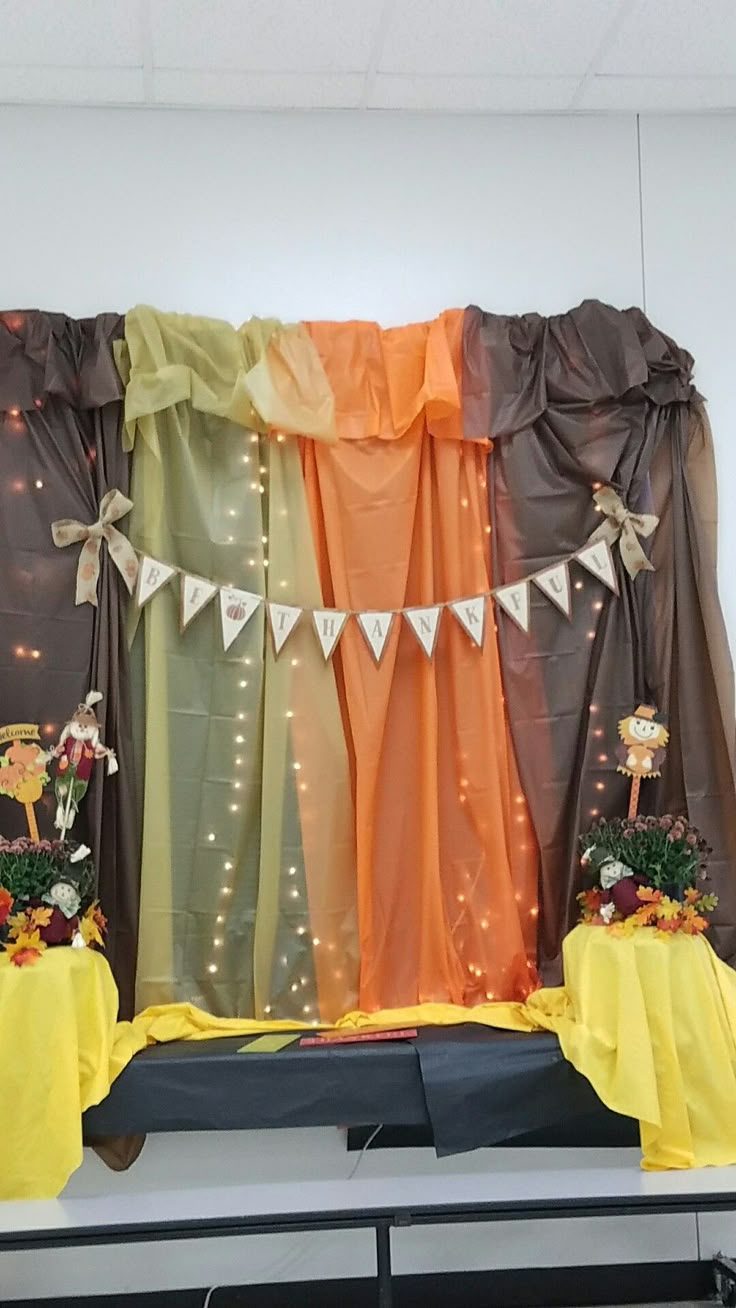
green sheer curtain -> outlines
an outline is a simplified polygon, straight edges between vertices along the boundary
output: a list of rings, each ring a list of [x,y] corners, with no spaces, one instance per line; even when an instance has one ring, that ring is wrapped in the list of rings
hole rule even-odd
[[[180,632],[178,579],[174,580],[132,616],[134,686],[143,723],[143,844],[137,1006],[188,999],[214,1013],[330,1020],[355,1002],[357,971],[354,828],[348,762],[332,666],[325,664],[305,616],[278,659],[273,652],[262,604],[228,651],[223,651],[218,598]],[[307,428],[316,439],[334,436],[333,400],[318,358],[304,330],[255,321],[237,330],[216,320],[164,315],[145,308],[130,312],[118,361],[126,386],[126,441],[133,447],[131,537],[137,548],[188,572],[286,603],[321,605],[318,579],[295,432]]]

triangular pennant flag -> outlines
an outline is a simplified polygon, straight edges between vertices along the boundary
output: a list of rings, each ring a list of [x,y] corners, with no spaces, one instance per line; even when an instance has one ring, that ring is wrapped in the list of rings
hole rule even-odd
[[[575,559],[587,570],[616,594],[619,593],[612,553],[607,542],[601,540],[588,545],[574,555]]]
[[[220,602],[223,648],[227,651],[246,624],[253,615],[261,602],[261,596],[237,589],[229,588],[220,588]]]
[[[524,579],[516,583],[509,584],[494,591],[494,597],[504,610],[525,633],[529,633],[529,582]]]
[[[404,610],[404,615],[427,657],[430,661],[433,656],[437,638],[441,613],[441,605],[413,608]]]
[[[478,647],[482,647],[485,630],[486,596],[479,596],[455,602],[448,605],[464,629]]]
[[[329,659],[333,653],[341,636],[348,618],[348,613],[344,611],[330,610],[314,610],[312,616],[314,626],[325,660]]]
[[[297,607],[268,602],[268,611],[275,653],[277,657],[302,616],[302,609]]]
[[[137,592],[136,596],[139,607],[147,603],[162,587],[168,583],[178,570],[165,563],[144,555],[141,559],[139,568]]]
[[[217,586],[211,582],[193,575],[183,574],[181,579],[180,600],[180,629],[182,633],[189,624],[206,606],[217,592]]]
[[[542,592],[570,619],[571,613],[571,592],[569,572],[567,562],[563,561],[536,574],[531,579]]]
[[[377,664],[381,661],[389,634],[396,614],[390,611],[369,611],[357,614],[358,621],[368,645]]]

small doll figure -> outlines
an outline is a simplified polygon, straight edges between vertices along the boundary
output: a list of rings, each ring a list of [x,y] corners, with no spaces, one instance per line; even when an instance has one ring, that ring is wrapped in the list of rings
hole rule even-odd
[[[103,698],[98,691],[91,691],[64,728],[59,741],[51,756],[58,759],[55,787],[57,806],[55,824],[63,840],[77,815],[80,801],[86,793],[95,760],[106,758],[108,776],[118,771],[118,765],[114,753],[100,742],[100,727],[93,706]]]
[[[43,897],[43,903],[51,907],[52,913],[50,922],[40,929],[41,938],[49,945],[65,944],[75,939],[79,923],[79,911],[81,904],[79,889],[74,882],[64,879],[58,879]]]
[[[660,767],[665,755],[665,748],[669,739],[669,733],[665,725],[661,722],[655,709],[650,706],[640,705],[635,712],[619,722],[619,734],[623,744],[617,747],[616,755],[619,761],[617,771],[625,775],[635,778],[660,776]]]

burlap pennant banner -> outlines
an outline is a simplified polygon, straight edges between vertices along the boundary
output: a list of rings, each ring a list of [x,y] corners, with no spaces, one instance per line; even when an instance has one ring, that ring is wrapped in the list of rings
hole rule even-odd
[[[360,628],[377,665],[380,664],[396,614],[391,611],[370,611],[356,613]]]
[[[442,611],[442,605],[413,608],[403,610],[403,615],[428,659],[432,659],[434,654]]]
[[[99,521],[88,526],[73,520],[59,520],[52,525],[53,540],[60,549],[75,543],[82,543],[77,571],[75,603],[95,603],[102,540],[129,590],[135,586],[135,602],[142,608],[169,584],[175,575],[179,576],[179,626],[183,633],[218,594],[223,647],[228,652],[261,604],[265,604],[275,657],[279,657],[304,614],[308,615],[325,662],[332,658],[350,621],[354,620],[376,665],[381,664],[397,617],[402,617],[428,661],[434,659],[443,610],[449,609],[464,633],[480,651],[484,646],[488,600],[526,636],[532,628],[531,586],[569,619],[573,610],[569,564],[576,562],[616,596],[620,591],[613,549],[615,542],[628,576],[634,580],[639,571],[653,569],[639,541],[650,537],[659,520],[653,515],[631,513],[611,486],[596,487],[593,498],[604,520],[580,549],[529,575],[475,595],[424,605],[387,610],[351,611],[278,603],[246,590],[219,584],[136,550],[112,524],[131,510],[133,504],[117,491],[111,491],[101,500]]]
[[[276,658],[280,654],[286,642],[300,620],[303,609],[293,606],[269,602],[267,606],[274,648]]]

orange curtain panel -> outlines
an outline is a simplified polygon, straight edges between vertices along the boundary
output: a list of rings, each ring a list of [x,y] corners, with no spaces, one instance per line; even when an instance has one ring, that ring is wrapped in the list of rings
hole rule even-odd
[[[510,745],[492,608],[488,605],[484,646],[476,648],[448,609],[442,614],[434,659],[429,661],[409,626],[397,615],[378,666],[355,620],[349,622],[334,658],[351,759],[356,813],[361,1006],[368,1010],[437,1001],[471,1006],[491,998],[522,998],[534,982],[537,902],[537,852]],[[386,610],[463,598],[489,589],[490,530],[486,486],[487,443],[462,440],[460,374],[462,312],[450,312],[431,323],[384,331],[372,323],[313,323],[308,326],[335,395],[338,442],[330,446],[304,440],[302,450],[306,489],[325,604],[348,610]]]

